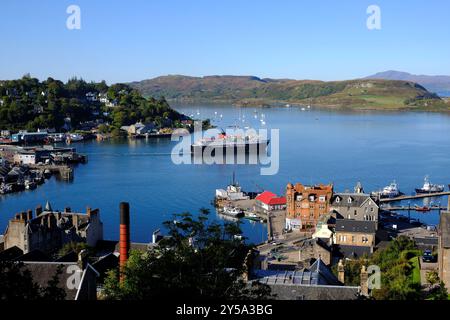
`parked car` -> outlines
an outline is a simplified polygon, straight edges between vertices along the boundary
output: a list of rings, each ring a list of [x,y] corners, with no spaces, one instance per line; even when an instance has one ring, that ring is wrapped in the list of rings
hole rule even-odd
[[[425,262],[434,262],[435,260],[434,256],[433,255],[431,250],[425,250],[423,255],[422,257],[422,261]]]

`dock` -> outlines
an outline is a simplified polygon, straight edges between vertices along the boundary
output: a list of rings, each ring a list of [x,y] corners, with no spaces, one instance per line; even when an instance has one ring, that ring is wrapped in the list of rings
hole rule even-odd
[[[380,203],[386,203],[400,201],[416,199],[437,197],[446,196],[450,195],[450,191],[447,191],[443,192],[429,194],[425,194],[407,195],[403,195],[398,197],[390,198],[385,198],[379,199]]]
[[[416,211],[421,212],[421,210],[417,210],[417,208],[413,206],[414,207],[404,206],[397,206],[393,207],[389,206],[390,207],[382,207],[383,210],[390,211]],[[429,211],[447,210],[447,207],[439,206],[431,206],[433,207],[429,207]]]
[[[56,165],[52,164],[50,165],[29,165],[29,168],[43,171],[48,170],[53,174],[55,173],[60,175],[60,177],[64,180],[69,181],[73,179],[73,168],[67,165]]]

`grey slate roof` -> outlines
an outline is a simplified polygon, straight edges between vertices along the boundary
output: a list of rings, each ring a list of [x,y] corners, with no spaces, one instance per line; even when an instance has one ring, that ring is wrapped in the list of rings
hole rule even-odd
[[[360,207],[366,200],[370,198],[370,194],[349,193],[335,193],[331,199],[331,206],[336,207],[349,207],[347,206],[356,207]],[[348,198],[351,198],[352,202],[348,203]],[[341,199],[339,200],[341,201],[337,201],[337,198]]]
[[[278,270],[253,270],[253,277],[259,280],[259,282],[269,285],[287,284],[300,285],[338,285],[340,284],[338,280],[327,266],[325,265],[321,259],[317,259],[309,268],[305,268],[301,270],[292,271]]]
[[[339,252],[343,257],[351,259],[359,258],[364,256],[365,255],[369,256],[372,252],[370,247],[359,246],[345,245],[339,245]]]
[[[446,248],[450,248],[450,212],[448,211],[443,211],[440,216],[440,224],[439,228],[441,237],[441,242],[443,247]]]
[[[354,300],[358,299],[360,291],[360,287],[340,286],[293,285],[269,285],[271,289],[271,294],[273,294],[275,300]]]
[[[362,221],[347,219],[337,219],[336,222],[335,232],[344,232],[365,233],[375,233],[376,231],[376,221]]]

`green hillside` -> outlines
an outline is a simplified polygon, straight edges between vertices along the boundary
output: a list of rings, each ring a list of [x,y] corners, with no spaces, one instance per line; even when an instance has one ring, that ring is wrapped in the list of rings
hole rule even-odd
[[[146,96],[159,97],[163,96],[167,99],[185,102],[231,103],[250,106],[269,105],[283,103],[312,105],[330,108],[372,110],[382,109],[393,110],[405,109],[437,111],[450,111],[450,105],[418,84],[408,81],[365,79],[326,82],[309,80],[269,79],[264,79],[248,76],[212,76],[204,77],[166,76],[129,84]]]

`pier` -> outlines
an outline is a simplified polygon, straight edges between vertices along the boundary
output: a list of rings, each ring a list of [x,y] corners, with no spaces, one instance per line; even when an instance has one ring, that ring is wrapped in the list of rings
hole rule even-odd
[[[68,181],[72,180],[73,178],[73,168],[67,165],[29,165],[29,167],[33,169],[37,169],[42,171],[49,170],[52,174],[55,173],[59,174],[62,179]]]
[[[380,208],[383,210],[392,211],[416,211],[421,212],[424,210],[416,210],[419,208],[412,206],[397,206],[393,207],[389,206],[390,207],[384,207]],[[427,208],[429,209],[428,211],[447,210],[447,207],[439,206],[432,206]]]
[[[450,191],[447,191],[443,192],[429,194],[425,194],[407,195],[403,195],[398,197],[390,198],[385,198],[379,199],[380,203],[386,203],[400,201],[416,199],[437,197],[446,196],[450,195]]]

